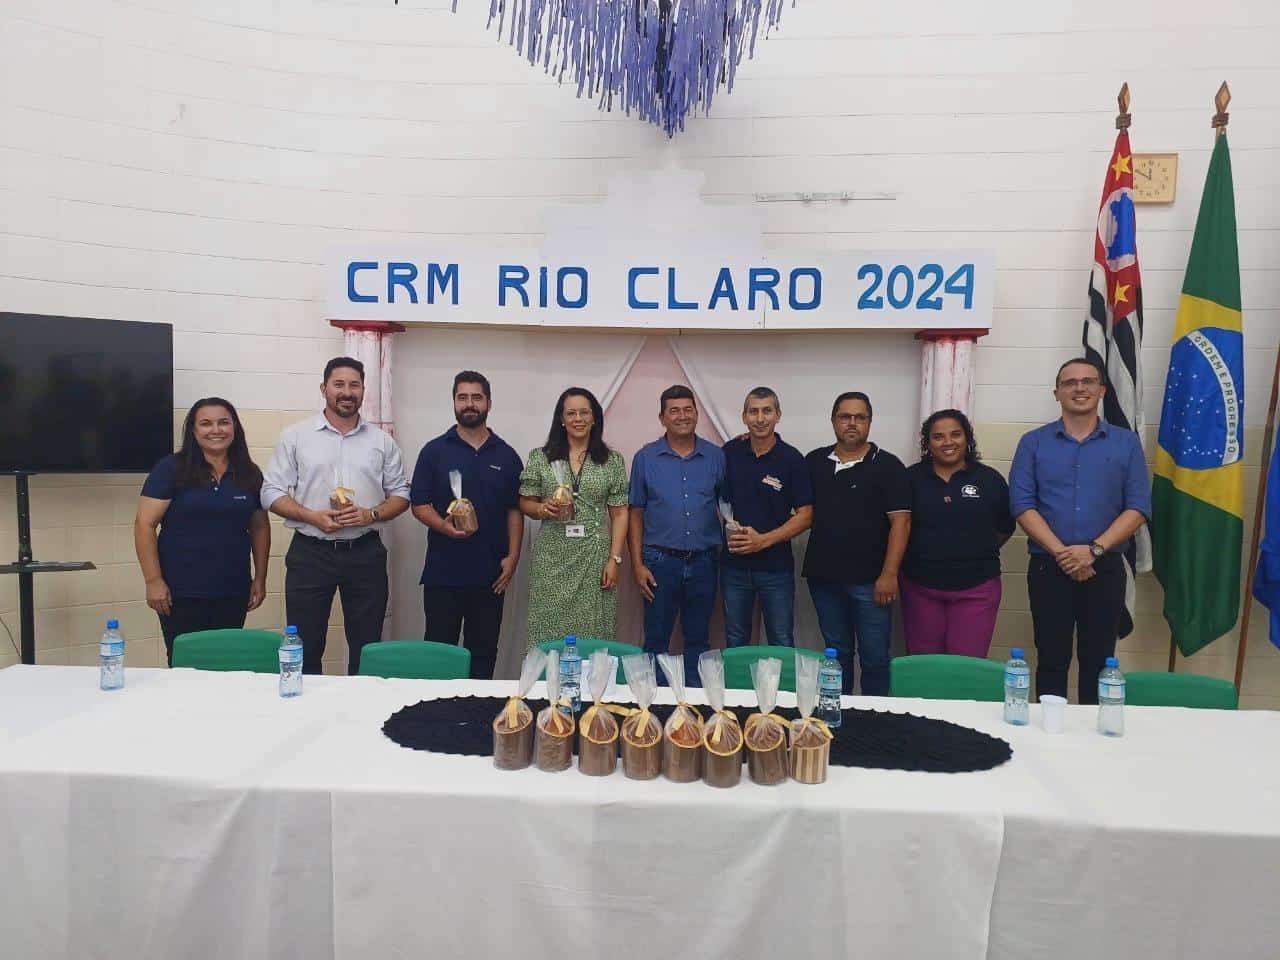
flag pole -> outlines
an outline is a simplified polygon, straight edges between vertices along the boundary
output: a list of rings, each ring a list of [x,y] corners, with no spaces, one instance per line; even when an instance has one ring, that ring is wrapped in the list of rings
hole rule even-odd
[[[1253,569],[1252,563],[1247,576],[1247,589],[1235,670],[1235,685],[1238,695],[1241,682],[1244,652],[1247,645],[1247,634],[1250,616]],[[1227,110],[1231,97],[1228,83],[1224,80],[1214,97],[1216,111],[1210,124],[1215,130],[1215,138],[1225,135],[1229,117]],[[1169,672],[1174,672],[1177,648],[1171,635],[1168,666]],[[1250,557],[1256,552],[1260,526],[1256,516]],[[1273,392],[1270,412],[1268,418],[1268,432],[1275,412],[1275,385],[1273,381]],[[1270,449],[1270,438],[1269,434],[1264,440],[1264,447]],[[1263,497],[1265,490],[1260,479],[1259,498]],[[1267,469],[1265,455],[1262,470]],[[1258,504],[1260,510],[1262,502],[1260,498]]]
[[[1278,348],[1263,442],[1263,447],[1255,505],[1255,514],[1249,550],[1247,554],[1248,562],[1244,603],[1237,649],[1234,677],[1234,686],[1238,698],[1242,682],[1243,667],[1246,654],[1253,602],[1252,596],[1256,570],[1266,490],[1266,483],[1274,430],[1278,395],[1280,391],[1280,346]],[[1229,117],[1227,110],[1231,97],[1228,84],[1224,80],[1216,94],[1214,100],[1216,112],[1211,122],[1218,138],[1225,135]]]
[[[1255,505],[1255,514],[1249,551],[1244,602],[1235,668],[1234,683],[1238,697],[1240,691],[1253,603],[1253,590],[1259,556],[1261,528],[1267,489],[1268,470],[1272,453],[1272,440],[1275,434],[1275,422],[1277,410],[1277,401],[1280,396],[1280,347],[1278,345],[1263,443],[1262,456]]]

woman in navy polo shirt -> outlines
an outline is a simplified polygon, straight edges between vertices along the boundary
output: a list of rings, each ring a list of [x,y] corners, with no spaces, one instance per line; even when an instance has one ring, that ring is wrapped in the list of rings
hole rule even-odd
[[[999,472],[981,463],[971,422],[962,412],[948,408],[929,415],[921,430],[921,460],[907,469],[913,497],[912,527],[900,577],[904,639],[909,654],[947,653],[986,658],[1001,598],[1000,548],[1013,532],[1008,484]]]
[[[247,613],[263,603],[270,542],[270,524],[258,498],[264,477],[251,459],[238,413],[230,402],[213,396],[196,401],[185,418],[180,450],[156,463],[142,489],[134,525],[136,551],[146,583],[146,603],[158,614],[170,665],[175,637],[193,631],[243,627]]]

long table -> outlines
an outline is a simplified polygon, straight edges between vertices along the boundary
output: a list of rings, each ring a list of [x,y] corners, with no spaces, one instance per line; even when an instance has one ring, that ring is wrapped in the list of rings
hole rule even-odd
[[[382,720],[404,705],[444,695],[509,695],[514,683],[307,677],[303,697],[282,702],[273,675],[130,669],[124,691],[100,692],[94,668],[15,666],[0,672],[0,954],[6,958],[443,957],[845,958],[1274,957],[1280,955],[1280,713],[1128,708],[1124,739],[1099,737],[1091,708],[1069,707],[1063,736],[1026,728],[1004,726],[997,703],[846,698],[846,705],[910,712],[955,721],[1009,740],[1014,757],[996,770],[965,775],[833,768],[825,785],[712,787],[540,771],[498,772],[487,758],[427,754],[400,748],[381,734]]]

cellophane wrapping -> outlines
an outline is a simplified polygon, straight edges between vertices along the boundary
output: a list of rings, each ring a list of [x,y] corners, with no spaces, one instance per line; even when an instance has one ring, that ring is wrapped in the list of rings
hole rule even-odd
[[[524,699],[544,669],[547,658],[545,653],[536,649],[527,654],[523,663],[516,694],[510,698],[493,721],[494,746],[493,753],[495,767],[506,770],[521,769],[528,766],[532,758],[533,736],[533,712]]]
[[[451,470],[448,475],[453,499],[446,512],[455,528],[462,532],[475,533],[478,529],[478,518],[473,504],[463,497],[461,471]]]

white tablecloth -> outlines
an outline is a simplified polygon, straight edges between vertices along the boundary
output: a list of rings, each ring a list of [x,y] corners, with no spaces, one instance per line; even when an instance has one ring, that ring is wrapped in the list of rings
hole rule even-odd
[[[863,958],[1276,957],[1280,952],[1280,713],[1128,709],[1125,739],[1099,738],[1090,708],[1069,708],[1064,736],[1003,726],[998,703],[853,699],[854,704],[947,718],[1009,739],[1015,757],[996,771],[954,775],[833,768],[825,786],[711,787],[525,771],[503,774],[485,758],[441,756],[402,749],[381,735],[381,721],[405,703],[456,693],[508,694],[513,684],[308,677],[302,698],[281,702],[273,676],[131,669],[125,691],[100,693],[93,668],[12,667],[0,675],[0,954],[8,957],[465,957],[522,956]]]

